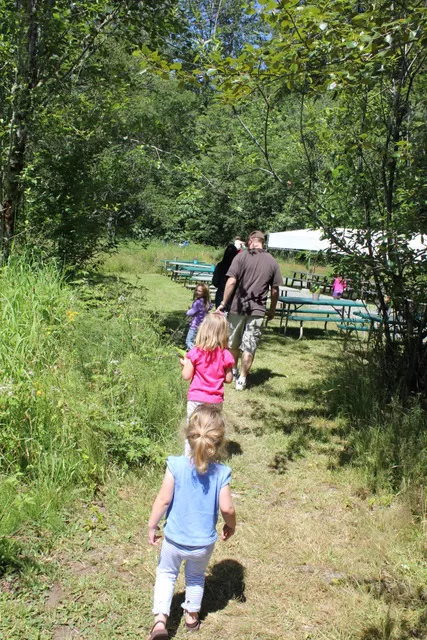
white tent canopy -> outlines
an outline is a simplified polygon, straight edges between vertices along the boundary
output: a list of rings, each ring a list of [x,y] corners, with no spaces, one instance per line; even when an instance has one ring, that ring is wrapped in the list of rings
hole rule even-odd
[[[291,231],[268,233],[268,248],[273,249],[279,249],[293,251],[309,251],[314,252],[325,251],[329,249],[333,249],[334,245],[328,239],[321,239],[324,234],[323,230],[309,229],[301,229]],[[410,248],[417,252],[422,253],[427,250],[427,236],[420,235],[414,236],[408,244]],[[337,234],[345,240],[347,235],[349,243],[354,242],[354,238],[357,232],[354,230],[346,230],[342,228],[336,230]],[[360,252],[365,252],[367,248],[357,245]]]
[[[321,238],[323,232],[321,230],[307,229],[300,229],[298,230],[270,233],[268,235],[268,248],[273,249],[293,250],[302,251],[311,251],[315,252],[328,250],[330,247],[330,241]]]
[[[427,249],[427,236],[425,235],[419,234],[415,236],[414,236],[410,242],[408,243],[411,249],[415,251],[426,251]]]

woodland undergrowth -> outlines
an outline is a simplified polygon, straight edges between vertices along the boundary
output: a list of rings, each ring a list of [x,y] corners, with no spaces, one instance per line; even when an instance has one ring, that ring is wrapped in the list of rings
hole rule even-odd
[[[143,315],[143,295],[117,278],[99,278],[93,282],[84,277],[68,284],[53,263],[21,257],[12,260],[0,273],[1,306],[0,397],[0,567],[16,561],[26,543],[39,539],[46,546],[53,535],[61,530],[76,500],[89,500],[105,480],[107,471],[113,465],[126,468],[159,463],[162,459],[171,424],[175,425],[182,408],[182,389],[171,366],[176,360],[176,353],[149,315]]]

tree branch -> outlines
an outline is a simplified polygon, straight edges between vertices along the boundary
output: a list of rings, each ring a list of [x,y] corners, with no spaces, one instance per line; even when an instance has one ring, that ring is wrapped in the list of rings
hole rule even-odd
[[[261,152],[266,161],[268,166],[270,170],[270,174],[281,184],[283,184],[283,181],[277,173],[272,165],[268,155],[268,149],[266,150],[252,133],[240,116],[237,111],[233,104],[232,109],[233,113],[236,117],[241,125],[247,133],[251,139]]]

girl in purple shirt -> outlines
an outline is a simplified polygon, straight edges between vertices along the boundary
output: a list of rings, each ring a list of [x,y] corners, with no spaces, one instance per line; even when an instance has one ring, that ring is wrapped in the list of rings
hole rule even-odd
[[[194,344],[194,340],[198,329],[205,317],[211,307],[209,287],[204,284],[197,284],[194,294],[193,303],[190,309],[186,313],[187,317],[191,318],[190,323],[190,327],[186,339],[186,345],[189,350],[193,348]]]

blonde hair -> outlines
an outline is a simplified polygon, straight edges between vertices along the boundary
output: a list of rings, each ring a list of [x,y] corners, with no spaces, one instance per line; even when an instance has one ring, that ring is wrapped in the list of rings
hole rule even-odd
[[[228,327],[226,319],[222,314],[214,312],[206,316],[199,327],[194,344],[202,350],[213,351],[217,348],[226,348],[228,345]]]
[[[190,418],[186,431],[186,436],[191,449],[192,456],[194,464],[198,472],[202,474],[206,473],[209,463],[220,460],[224,444],[225,436],[225,425],[221,413],[221,409],[215,405],[207,404],[198,405]]]
[[[205,303],[206,312],[207,311],[209,311],[210,305],[210,292],[209,288],[206,284],[200,283],[198,283],[194,291],[193,300],[197,299],[196,298],[196,294],[198,287],[202,288],[203,292],[203,293],[202,297]]]

